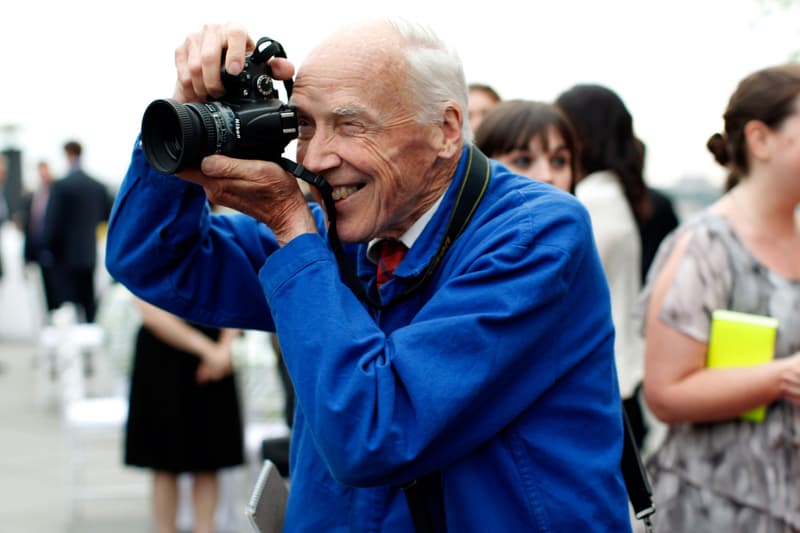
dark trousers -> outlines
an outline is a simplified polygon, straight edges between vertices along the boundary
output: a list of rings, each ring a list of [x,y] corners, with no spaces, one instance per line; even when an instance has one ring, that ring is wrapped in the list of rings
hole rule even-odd
[[[58,307],[58,301],[56,293],[56,282],[54,278],[54,273],[52,268],[40,265],[40,272],[47,310],[52,311]]]
[[[66,302],[74,303],[83,311],[85,322],[94,322],[96,308],[94,278],[94,268],[86,269],[72,269],[53,268],[53,274],[55,303],[57,307]]]

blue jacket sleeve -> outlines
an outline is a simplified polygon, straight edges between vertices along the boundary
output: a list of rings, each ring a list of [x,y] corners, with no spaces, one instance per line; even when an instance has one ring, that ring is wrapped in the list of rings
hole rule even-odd
[[[268,256],[279,247],[266,226],[245,215],[212,215],[202,188],[174,177],[159,174],[148,165],[138,140],[129,168],[115,201],[108,228],[106,266],[111,276],[143,299],[182,317],[201,323],[250,329],[273,330],[274,328],[258,277],[258,271]]]

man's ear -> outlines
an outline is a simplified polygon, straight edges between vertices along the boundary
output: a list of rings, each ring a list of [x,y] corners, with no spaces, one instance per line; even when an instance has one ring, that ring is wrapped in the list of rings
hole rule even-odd
[[[461,110],[457,105],[451,103],[447,105],[443,112],[442,121],[439,126],[441,131],[441,143],[438,154],[441,158],[451,158],[459,154],[463,145],[463,140],[461,133],[464,117],[464,115]]]

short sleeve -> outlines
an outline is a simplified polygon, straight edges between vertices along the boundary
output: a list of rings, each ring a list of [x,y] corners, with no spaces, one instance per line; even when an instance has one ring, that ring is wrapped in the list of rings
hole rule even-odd
[[[643,292],[642,304],[643,316],[648,306],[653,287],[676,244],[688,230],[692,233],[671,285],[667,290],[658,313],[659,318],[675,329],[701,342],[708,342],[709,337],[711,314],[715,309],[728,307],[732,280],[728,251],[723,234],[700,220],[695,223],[688,225],[672,235],[659,250]]]

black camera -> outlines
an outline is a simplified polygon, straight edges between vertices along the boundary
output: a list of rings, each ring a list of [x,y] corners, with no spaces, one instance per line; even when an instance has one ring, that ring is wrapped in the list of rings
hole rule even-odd
[[[221,76],[225,92],[223,99],[199,103],[182,104],[172,99],[156,99],[146,109],[142,119],[141,140],[147,160],[154,169],[163,174],[173,174],[184,169],[198,167],[203,157],[214,154],[221,154],[239,158],[278,161],[288,143],[297,137],[297,116],[295,107],[282,103],[272,82],[272,73],[267,63],[272,57],[286,57],[282,47],[277,41],[264,37],[259,40],[253,53],[247,56],[242,72],[237,75],[228,74],[223,67]],[[288,98],[291,94],[292,80],[285,80],[284,85]]]

